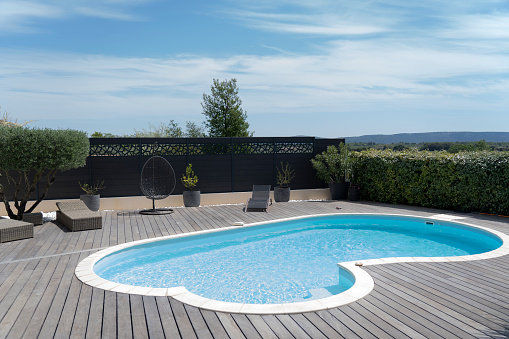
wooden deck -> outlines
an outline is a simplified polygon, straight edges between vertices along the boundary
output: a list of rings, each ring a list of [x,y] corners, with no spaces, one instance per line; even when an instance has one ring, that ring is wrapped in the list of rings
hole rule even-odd
[[[130,241],[167,235],[228,226],[236,221],[251,222],[311,214],[335,213],[337,205],[342,207],[338,212],[389,213],[427,216],[450,212],[393,205],[339,202],[293,202],[274,204],[268,213],[244,213],[239,205],[176,209],[174,214],[165,216],[142,216],[134,212],[102,212],[104,229],[71,233],[57,223],[48,222],[35,228],[35,238],[0,244],[0,338],[229,338],[492,338],[509,338],[509,256],[468,262],[393,264],[364,267],[375,280],[375,288],[368,296],[355,303],[325,311],[286,315],[241,315],[208,311],[183,304],[170,297],[149,297],[109,292],[83,284],[74,275],[74,270],[79,261],[99,249]],[[508,218],[463,214],[465,221],[483,225],[509,234]]]

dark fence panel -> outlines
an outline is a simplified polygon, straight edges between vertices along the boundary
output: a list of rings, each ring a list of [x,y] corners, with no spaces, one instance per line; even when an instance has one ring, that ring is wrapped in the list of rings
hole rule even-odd
[[[276,186],[277,167],[288,162],[295,172],[295,177],[290,184],[293,189],[306,189],[326,187],[326,184],[316,179],[310,160],[318,153],[324,152],[328,145],[339,145],[345,139],[316,139],[312,137],[265,137],[260,138],[90,138],[91,149],[86,166],[58,174],[47,195],[46,199],[64,199],[77,198],[84,193],[77,182],[93,184],[104,181],[105,189],[98,192],[104,197],[138,196],[142,194],[140,187],[140,176],[144,163],[153,155],[162,156],[169,161],[175,171],[176,183],[174,194],[181,194],[185,189],[180,180],[188,163],[192,163],[193,169],[199,180],[197,187],[202,193],[233,192],[250,191],[253,184],[270,184]],[[40,181],[38,191],[31,197],[34,199],[41,194],[46,182],[45,177]],[[5,177],[0,177],[0,183],[5,186],[7,182]],[[7,191],[11,194],[12,188],[8,187]]]

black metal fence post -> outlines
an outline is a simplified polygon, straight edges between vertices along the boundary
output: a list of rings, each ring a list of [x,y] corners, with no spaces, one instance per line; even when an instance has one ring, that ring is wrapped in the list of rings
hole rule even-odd
[[[231,191],[234,192],[235,192],[235,182],[234,178],[235,174],[234,169],[234,148],[233,137],[230,137],[230,143],[231,151],[230,149],[231,155]]]

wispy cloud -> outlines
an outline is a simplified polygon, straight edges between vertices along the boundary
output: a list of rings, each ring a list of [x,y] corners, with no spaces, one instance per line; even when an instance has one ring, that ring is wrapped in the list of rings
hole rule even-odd
[[[290,33],[333,36],[342,35],[358,35],[385,32],[391,30],[381,25],[358,22],[340,15],[320,14],[285,14],[269,13],[249,11],[231,11],[227,14],[249,27],[261,30],[278,32],[283,33]]]
[[[0,34],[4,34],[12,32],[19,33],[29,33],[36,32],[40,26],[41,20],[68,19],[77,16],[89,16],[112,20],[124,20],[131,21],[140,19],[136,13],[132,11],[133,7],[147,3],[153,0],[94,0],[86,1],[82,0],[74,1],[44,0],[21,1],[9,0],[2,0],[0,3]]]
[[[56,6],[48,4],[26,1],[10,1],[9,0],[0,2],[0,34],[5,34],[11,32],[28,32],[33,31],[33,24],[36,19],[53,19],[61,17],[63,15],[63,11]]]

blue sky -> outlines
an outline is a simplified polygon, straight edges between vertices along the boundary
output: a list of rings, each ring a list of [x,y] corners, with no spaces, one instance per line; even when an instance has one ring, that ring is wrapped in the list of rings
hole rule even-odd
[[[305,135],[328,137],[439,131],[509,131],[509,2],[497,0],[408,1],[404,0],[295,0],[177,1],[155,0],[0,0],[0,109],[21,121],[35,120],[30,126],[79,129],[91,133],[98,131],[116,134],[129,134],[172,119],[184,126],[185,120],[200,123],[204,120],[201,105],[203,93],[209,93],[213,78],[223,79],[237,78],[244,109],[255,136],[282,136]]]

